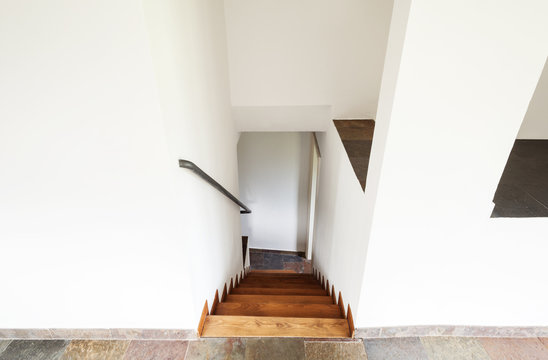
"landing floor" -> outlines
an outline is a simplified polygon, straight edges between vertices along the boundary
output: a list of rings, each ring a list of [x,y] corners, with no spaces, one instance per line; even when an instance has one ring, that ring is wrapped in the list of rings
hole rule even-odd
[[[470,338],[448,337],[424,337],[422,338],[358,339],[347,341],[326,341],[295,339],[264,338],[230,339],[205,339],[190,341],[148,341],[138,340],[128,341],[116,340],[94,341],[72,340],[0,340],[0,360],[12,359],[23,360],[54,360],[61,359],[84,360],[98,359],[119,360],[146,360],[221,359],[257,359],[284,360],[301,359],[314,360],[318,359],[421,360],[450,360],[454,359],[503,360],[510,359],[533,360],[548,360],[548,338]]]
[[[276,251],[272,250],[250,249],[250,270],[291,270],[300,273],[312,273],[312,267],[311,262],[307,260],[300,254]]]

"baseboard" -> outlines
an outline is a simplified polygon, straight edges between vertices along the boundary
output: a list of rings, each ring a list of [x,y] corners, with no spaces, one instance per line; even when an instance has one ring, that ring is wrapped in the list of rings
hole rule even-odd
[[[58,339],[115,340],[190,340],[197,339],[197,335],[196,330],[184,329],[0,329],[0,339],[34,339],[38,340],[51,339]]]
[[[541,337],[548,337],[548,326],[534,327],[499,327],[477,326],[445,326],[413,326],[391,327],[363,328],[357,328],[355,336],[358,338],[388,338],[411,337],[427,337],[438,336],[461,337],[507,337],[518,338]]]
[[[112,340],[198,340],[196,330],[186,329],[0,329],[0,339],[33,339],[37,340],[58,339]],[[519,338],[548,337],[548,326],[534,327],[495,327],[473,326],[410,326],[406,327],[392,327],[356,328],[355,338],[390,338],[413,337],[436,337],[440,336],[455,337],[504,337]]]

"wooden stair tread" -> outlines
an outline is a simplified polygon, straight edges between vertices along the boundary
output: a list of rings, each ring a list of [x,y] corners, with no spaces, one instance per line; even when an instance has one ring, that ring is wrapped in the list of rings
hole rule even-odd
[[[231,294],[242,295],[311,295],[324,296],[327,294],[326,291],[320,288],[318,289],[310,289],[302,288],[304,289],[292,288],[271,288],[249,287],[239,287],[232,290]]]
[[[210,315],[206,317],[202,337],[296,337],[319,338],[345,338],[349,337],[349,329],[347,319],[304,318],[288,317],[237,316]]]
[[[317,283],[295,283],[273,282],[246,282],[245,280],[237,287],[244,288],[256,287],[265,288],[295,288],[300,289],[304,288],[313,289],[322,289],[321,285]]]
[[[246,278],[251,277],[262,277],[267,278],[265,277],[276,278],[314,278],[313,274],[291,273],[249,273],[245,276]]]
[[[302,295],[241,295],[231,294],[226,297],[226,302],[254,303],[284,303],[307,304],[333,304],[332,297],[328,296]]]
[[[225,303],[218,304],[214,315],[228,315],[251,316],[289,317],[310,318],[342,318],[338,305],[332,304],[292,304],[270,303]]]
[[[320,283],[319,281],[312,278],[292,278],[272,277],[248,277],[244,279],[241,281],[258,282],[262,282],[260,281],[269,282],[282,282],[286,281],[292,283]]]
[[[294,270],[276,269],[267,269],[263,270],[255,269],[249,271],[248,274],[251,273],[283,273],[281,274],[290,273],[298,273]]]

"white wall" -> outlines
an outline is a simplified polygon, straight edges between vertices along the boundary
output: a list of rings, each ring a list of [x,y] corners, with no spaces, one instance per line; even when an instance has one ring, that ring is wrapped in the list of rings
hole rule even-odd
[[[493,6],[475,1],[443,2],[426,0],[396,2],[386,67],[382,89],[368,185],[377,194],[363,285],[361,293],[357,326],[376,326],[445,324],[482,325],[545,325],[548,321],[548,291],[544,284],[548,266],[546,261],[548,224],[547,219],[490,219],[493,195],[548,54],[548,5],[544,1],[500,2]]]
[[[238,196],[237,134],[231,115],[223,1],[215,0],[145,0],[144,4],[151,41],[151,48],[155,66],[166,134],[172,163],[181,158],[191,160],[232,193]],[[196,327],[205,299],[212,305],[215,288],[222,290],[224,283],[243,269],[242,258],[239,207],[204,181],[185,169],[173,168],[179,211],[177,221],[183,233],[180,240],[191,271],[185,274],[177,274],[177,278],[188,277],[192,280],[193,319],[192,328]]]
[[[316,212],[316,218],[313,247],[313,264],[335,287],[336,292],[342,291],[344,303],[350,305],[354,316],[358,316],[358,303],[367,249],[367,223],[363,220],[367,218],[365,202],[368,190],[364,193],[352,167],[337,130],[332,121],[327,131],[316,134],[321,154],[319,185]]]
[[[225,0],[232,102],[233,106],[277,106],[332,105],[334,118],[370,118],[375,116],[390,17],[392,1],[380,0],[253,0]]]
[[[326,131],[332,119],[331,110],[331,106],[246,106],[242,107],[232,107],[232,115],[237,131],[244,132],[264,132],[275,131],[279,132]]]
[[[238,146],[238,161],[241,201],[253,210],[251,214],[242,215],[242,234],[249,236],[249,248],[255,248],[294,251],[305,251],[307,238],[309,193],[311,134],[294,132],[272,132],[268,133],[254,132],[249,132],[241,134]]]
[[[548,139],[548,59],[544,66],[544,69],[540,78],[526,114],[518,134],[518,139]]]
[[[3,1],[0,6],[0,175],[0,273],[5,274],[0,301],[0,323],[1,328],[41,328],[56,327],[79,328],[195,328],[203,302],[226,277],[241,268],[238,209],[183,169],[178,168],[177,159],[184,156],[195,161],[233,191],[237,191],[235,132],[230,120],[222,5],[215,1],[145,2],[150,35],[141,3],[127,0],[80,2],[54,1],[46,3],[39,1]],[[149,36],[158,72],[156,80],[150,52]],[[193,259],[208,257],[207,265],[198,264]],[[199,221],[197,213],[212,215]],[[201,282],[208,287],[207,292],[195,284]],[[203,45],[205,37],[213,41]]]

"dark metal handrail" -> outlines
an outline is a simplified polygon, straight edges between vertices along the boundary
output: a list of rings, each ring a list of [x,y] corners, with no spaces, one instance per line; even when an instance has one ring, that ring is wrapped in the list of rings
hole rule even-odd
[[[192,162],[187,160],[183,160],[179,159],[179,167],[188,169],[192,171],[203,179],[220,192],[230,199],[244,210],[240,210],[240,214],[247,214],[252,213],[250,209],[227,190],[221,185],[202,170],[198,166]]]

